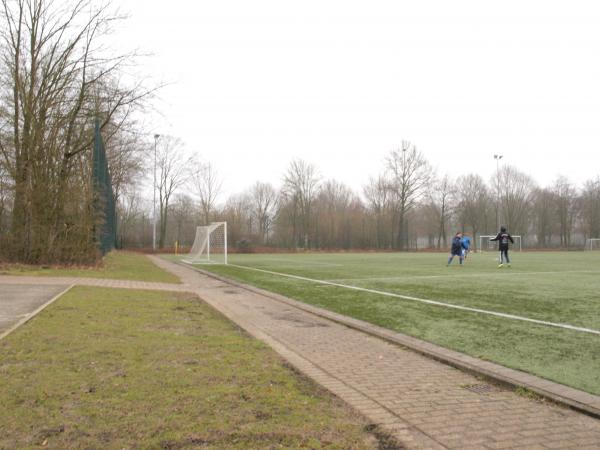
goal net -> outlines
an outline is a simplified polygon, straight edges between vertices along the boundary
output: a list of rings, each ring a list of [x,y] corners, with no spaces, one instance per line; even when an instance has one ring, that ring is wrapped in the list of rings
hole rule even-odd
[[[478,248],[479,252],[490,251],[498,251],[498,241],[489,241],[497,236],[495,235],[480,235],[479,238],[479,246]],[[522,251],[522,237],[519,235],[512,235],[514,242],[511,246],[513,250]]]
[[[585,245],[584,250],[600,250],[600,238],[588,238]]]
[[[191,264],[208,263],[227,264],[227,222],[214,222],[206,226],[198,226],[196,230],[195,240],[188,256],[181,261]]]

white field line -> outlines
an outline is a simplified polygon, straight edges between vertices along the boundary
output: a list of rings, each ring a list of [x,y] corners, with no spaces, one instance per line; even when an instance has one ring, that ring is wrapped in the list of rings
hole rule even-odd
[[[299,261],[296,261],[292,259],[274,258],[264,259],[261,261],[268,262],[285,262],[295,264],[298,268],[309,267],[314,265],[329,266],[333,266],[338,267],[343,266],[343,264],[337,263],[314,262],[312,261],[309,263],[303,263]]]
[[[510,273],[510,276],[527,275],[548,275],[572,273],[593,274],[600,274],[600,271],[594,270],[575,270],[573,271],[556,271],[534,272],[528,272],[498,271],[486,273],[466,274],[468,273],[459,273],[448,275],[417,275],[407,276],[385,277],[356,278],[334,279],[326,280],[332,282],[372,281],[387,281],[414,279],[456,278],[473,278],[497,276],[504,276]]]
[[[299,276],[234,264],[228,264],[230,266],[248,270],[266,273],[275,275],[319,284],[339,287],[352,290],[407,300],[459,310],[472,312],[521,321],[570,330],[600,335],[600,331],[566,324],[556,323],[550,322],[504,313],[474,308],[451,304],[433,300],[422,299],[420,298],[360,287]]]

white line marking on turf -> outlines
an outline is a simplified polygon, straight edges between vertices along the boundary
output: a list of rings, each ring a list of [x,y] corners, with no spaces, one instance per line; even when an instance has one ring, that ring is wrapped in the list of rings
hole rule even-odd
[[[308,263],[300,261],[296,261],[292,259],[276,258],[270,258],[263,261],[270,262],[282,262],[291,263],[299,267],[309,267],[315,265],[329,266],[333,266],[338,267],[343,266],[343,264],[337,263],[316,262],[312,261]]]
[[[512,271],[513,269],[509,272],[500,270],[486,273],[462,273],[439,275],[414,275],[390,277],[355,278],[337,279],[330,279],[326,281],[334,282],[357,281],[378,281],[414,279],[454,278],[462,278],[499,276],[503,276],[510,272],[510,277],[517,275],[541,275],[550,274],[548,275],[571,273],[600,274],[600,271],[594,270],[555,271],[539,272],[524,272]]]
[[[438,301],[425,299],[382,291],[327,281],[271,271],[252,267],[233,264],[229,264],[229,266],[276,275],[284,277],[326,285],[339,287],[364,292],[390,297],[414,301],[439,306],[466,311],[484,314],[548,326],[600,335],[600,331],[571,325],[550,322],[504,313],[468,307],[446,303]]]

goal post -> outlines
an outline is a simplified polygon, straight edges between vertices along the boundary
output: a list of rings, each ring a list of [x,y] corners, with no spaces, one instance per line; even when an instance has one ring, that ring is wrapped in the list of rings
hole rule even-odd
[[[490,251],[498,251],[498,241],[489,241],[497,236],[495,235],[480,235],[479,238],[479,245],[478,250],[479,252]],[[514,250],[518,251],[522,251],[522,239],[521,235],[512,235],[514,242],[512,245]]]
[[[586,241],[585,245],[584,250],[588,251],[595,250],[600,250],[600,238],[587,238]]]
[[[227,257],[228,253],[227,244],[227,222],[214,222],[209,225],[197,227],[194,242],[188,256],[181,261],[190,264],[211,264],[227,264]]]

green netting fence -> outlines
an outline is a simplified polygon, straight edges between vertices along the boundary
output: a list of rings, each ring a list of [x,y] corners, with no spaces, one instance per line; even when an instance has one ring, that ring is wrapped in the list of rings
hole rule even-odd
[[[110,174],[104,144],[100,130],[100,123],[96,119],[95,128],[93,154],[92,180],[94,189],[94,207],[97,219],[96,222],[96,240],[103,255],[115,248],[116,242],[116,212],[114,196]]]

